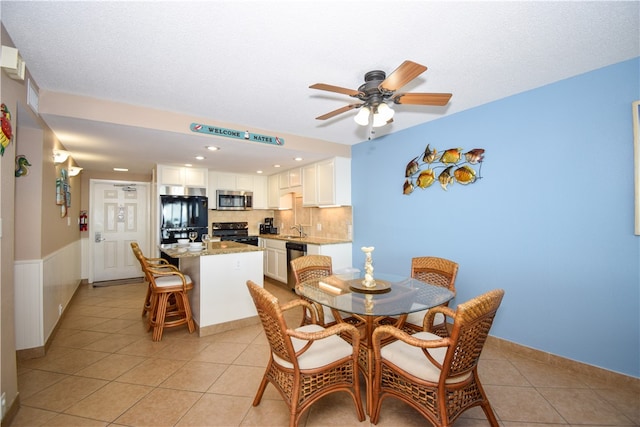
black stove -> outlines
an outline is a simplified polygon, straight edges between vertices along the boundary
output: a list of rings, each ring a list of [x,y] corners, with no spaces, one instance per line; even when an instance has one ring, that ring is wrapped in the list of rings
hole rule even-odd
[[[222,222],[220,223],[212,223],[211,229],[213,237],[220,237],[221,241],[235,241],[235,242],[258,246],[258,236],[249,236],[248,229],[248,222]]]

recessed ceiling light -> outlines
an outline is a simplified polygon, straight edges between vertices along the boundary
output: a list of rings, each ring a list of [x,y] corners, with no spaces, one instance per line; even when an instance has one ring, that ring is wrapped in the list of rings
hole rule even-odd
[[[192,167],[193,165],[189,163],[184,164],[185,167]]]
[[[206,146],[207,149],[211,151],[215,151],[219,150],[219,148],[214,146]]]
[[[122,172],[126,172],[129,170],[126,168],[118,168],[116,167],[112,169],[115,171]]]
[[[277,164],[272,165],[276,168],[282,167],[280,166],[282,165]]]
[[[295,157],[294,160],[297,161],[301,161],[304,159],[300,157]]]
[[[197,160],[204,160],[205,158],[206,157],[200,155],[195,157]]]
[[[261,174],[264,172],[262,170],[258,170],[257,172],[256,170],[256,173]]]

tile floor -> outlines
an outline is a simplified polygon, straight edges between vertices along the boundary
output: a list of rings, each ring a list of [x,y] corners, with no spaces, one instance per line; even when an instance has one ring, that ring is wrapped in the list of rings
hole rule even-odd
[[[288,426],[287,408],[273,387],[269,385],[260,406],[252,408],[252,401],[268,359],[268,346],[261,327],[257,325],[201,338],[182,327],[166,331],[161,342],[153,343],[140,315],[145,292],[143,283],[95,288],[82,284],[71,303],[46,356],[19,362],[18,376],[21,407],[10,426]],[[481,358],[480,376],[502,426],[640,426],[640,389],[616,386],[514,354],[500,351],[497,346],[488,344]],[[342,392],[318,401],[303,417],[300,426],[371,426],[370,421],[358,422],[351,400]],[[378,426],[423,426],[428,424],[412,408],[392,399],[386,399]],[[480,408],[472,408],[455,423],[456,427],[489,425]],[[283,301],[295,297],[287,289],[267,281],[264,285]]]

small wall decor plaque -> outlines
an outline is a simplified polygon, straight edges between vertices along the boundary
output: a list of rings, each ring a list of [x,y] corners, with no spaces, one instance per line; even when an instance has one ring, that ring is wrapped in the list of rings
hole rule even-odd
[[[12,138],[11,115],[8,109],[3,102],[0,106],[0,124],[1,128],[0,133],[0,155],[3,156],[5,149],[10,143]]]
[[[28,167],[32,166],[26,157],[27,156],[21,155],[17,155],[15,159],[16,168],[15,171],[15,177],[18,177],[28,175],[29,172]]]
[[[437,180],[444,191],[455,182],[465,185],[473,183],[481,178],[481,167],[485,150],[481,148],[475,148],[463,153],[463,148],[450,148],[440,154],[428,144],[424,152],[414,158],[407,164],[405,172],[405,181],[403,187],[403,195],[410,195],[416,187],[423,189],[429,187]]]

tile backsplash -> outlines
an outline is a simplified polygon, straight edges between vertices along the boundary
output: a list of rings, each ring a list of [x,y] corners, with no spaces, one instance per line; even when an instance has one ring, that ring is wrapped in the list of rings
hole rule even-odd
[[[352,240],[352,206],[325,208],[311,208],[302,206],[302,197],[291,194],[294,199],[294,209],[288,210],[262,210],[240,211],[225,211],[209,210],[209,225],[213,222],[234,222],[247,221],[249,226],[249,234],[254,235],[259,234],[259,224],[263,223],[265,217],[274,217],[274,227],[278,227],[280,234],[293,234],[297,232],[290,227],[301,224],[304,231],[308,236],[348,240]],[[320,230],[317,229],[320,223]]]

